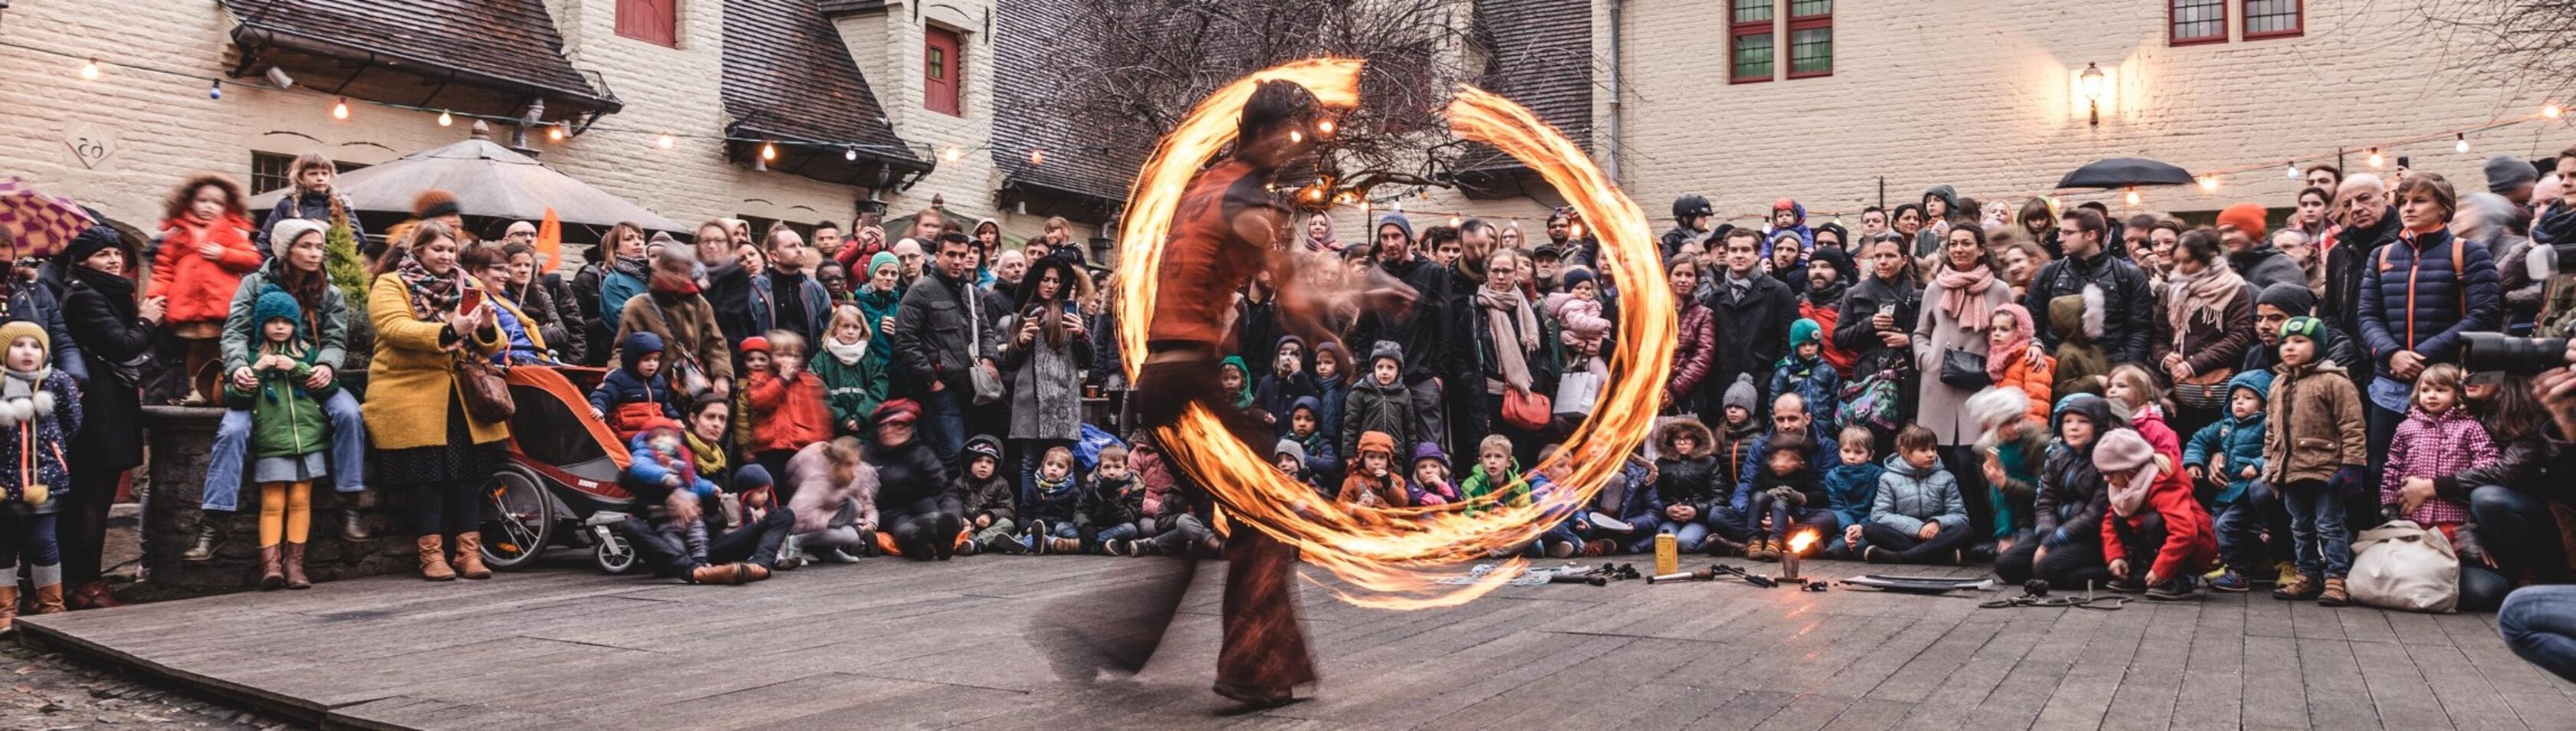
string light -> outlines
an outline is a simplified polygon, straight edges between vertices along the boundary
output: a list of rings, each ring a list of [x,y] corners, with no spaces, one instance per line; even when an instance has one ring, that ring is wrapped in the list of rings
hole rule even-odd
[[[2469,153],[2471,149],[2471,145],[2465,138],[2465,133],[2458,135],[2454,147],[2456,152],[2464,154]]]
[[[2198,183],[2201,189],[2206,193],[2215,193],[2219,186],[2219,177],[2214,174],[2204,174],[2198,177]]]
[[[2367,164],[2374,169],[2382,168],[2384,165],[2384,159],[2377,147],[2371,147],[2367,159]]]
[[[1045,162],[1045,152],[1042,150],[1032,150],[1029,157],[1031,164],[1036,165],[1043,165]]]
[[[565,136],[565,123],[559,123],[548,126],[547,136],[550,142],[561,142]]]
[[[2557,119],[2561,117],[2563,113],[2563,109],[2560,104],[2551,103],[2544,106],[2541,110],[2541,116],[2550,119]]]
[[[331,114],[335,120],[346,121],[350,116],[350,111],[348,106],[346,97],[339,97],[331,110]]]
[[[855,147],[845,148],[844,157],[844,161],[854,161],[858,158],[858,153]]]
[[[1292,144],[1302,143],[1304,139],[1303,132],[1296,130],[1290,130],[1290,140]]]
[[[1328,136],[1336,133],[1337,126],[1335,121],[1331,119],[1324,119],[1318,123],[1317,129],[1320,134]]]
[[[963,151],[959,148],[953,145],[944,149],[941,154],[941,159],[946,162],[953,163],[958,162],[963,157]]]
[[[101,74],[101,70],[95,58],[89,58],[79,71],[80,76],[85,80],[89,80],[93,81],[99,78]]]
[[[2126,203],[2130,206],[2139,206],[2142,202],[2142,197],[2138,190],[2133,187],[2127,190],[2125,197]]]
[[[2285,163],[2284,171],[2285,177],[2292,180],[2296,180],[2301,178],[2300,172],[2295,162]]]
[[[1452,214],[1448,220],[1448,225],[1453,228],[1456,228],[1462,225],[1463,220],[1460,216]]]
[[[760,154],[761,161],[768,161],[775,160],[777,156],[777,150],[775,144],[771,142],[764,142]]]
[[[659,137],[657,144],[661,149],[671,149],[675,144],[675,139],[673,135],[666,133],[662,133]]]
[[[453,125],[454,121],[453,115],[448,110],[442,110],[437,119],[437,124],[441,127],[449,127]]]
[[[220,100],[222,97],[221,81],[219,79],[212,82],[208,90],[208,98],[216,100]]]

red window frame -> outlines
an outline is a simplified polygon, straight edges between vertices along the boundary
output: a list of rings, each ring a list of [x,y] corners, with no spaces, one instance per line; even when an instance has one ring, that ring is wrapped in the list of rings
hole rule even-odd
[[[1780,11],[1775,6],[1772,13],[1757,21],[1737,21],[1736,0],[1726,0],[1725,6],[1730,25],[1729,42],[1727,47],[1730,84],[1760,83],[1774,81],[1783,62],[1782,49],[1775,31],[1776,20]],[[1759,36],[1771,39],[1771,72],[1757,77],[1742,76],[1735,66],[1739,56],[1738,47],[1745,37]]]
[[[2241,39],[2252,40],[2302,36],[2304,32],[2304,0],[2287,0],[2291,3],[2293,24],[2290,28],[2268,31],[2255,31],[2250,26],[2241,29]],[[2251,11],[2251,6],[2254,0],[2240,0],[2239,23],[2251,21],[2254,15]]]
[[[1786,43],[1775,48],[1775,65],[1784,70],[1788,79],[1826,77],[1832,75],[1832,55],[1828,54],[1826,68],[1821,71],[1800,72],[1796,70],[1795,59],[1797,33],[1802,30],[1823,29],[1828,31],[1829,44],[1833,14],[1829,3],[1825,12],[1816,15],[1802,16],[1791,15],[1788,19]],[[1788,0],[1786,6],[1794,10],[1798,0]]]
[[[2231,0],[2219,0],[2209,5],[2216,9],[2220,16],[2214,25],[2217,30],[2216,35],[2187,37],[2178,35],[2176,6],[2177,0],[2166,0],[2165,4],[2168,11],[2166,26],[2169,46],[2181,46],[2228,42]]]
[[[963,65],[961,36],[958,31],[929,25],[925,28],[924,49],[924,86],[923,105],[928,110],[954,116],[962,116],[961,94]]]
[[[615,33],[620,36],[676,48],[677,0],[617,0],[615,7]]]

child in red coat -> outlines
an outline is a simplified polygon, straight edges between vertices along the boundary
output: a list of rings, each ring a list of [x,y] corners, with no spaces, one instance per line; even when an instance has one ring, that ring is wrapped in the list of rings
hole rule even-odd
[[[192,403],[205,400],[209,395],[195,392],[196,375],[220,356],[219,338],[241,279],[264,262],[253,243],[241,187],[231,179],[214,173],[201,173],[188,178],[169,195],[147,296],[167,297],[164,328],[187,343],[184,371],[191,386],[186,398]]]
[[[832,428],[825,388],[821,378],[803,368],[806,349],[801,336],[785,330],[772,330],[763,337],[746,338],[741,345],[748,375],[744,383],[751,437],[745,449],[773,475],[784,474],[786,462],[802,447],[831,439]],[[793,486],[783,486],[782,492],[793,491]],[[782,502],[793,495],[780,494]]]
[[[2142,586],[2151,600],[2181,600],[2197,597],[2197,577],[2216,563],[2217,542],[2210,518],[2195,498],[2187,475],[2135,430],[2123,428],[2104,433],[2094,449],[2094,464],[2106,480],[2110,511],[2103,523],[2103,549],[2110,573],[2114,576],[2113,590],[2136,591]],[[2147,565],[2142,579],[2137,572],[2137,562]]]

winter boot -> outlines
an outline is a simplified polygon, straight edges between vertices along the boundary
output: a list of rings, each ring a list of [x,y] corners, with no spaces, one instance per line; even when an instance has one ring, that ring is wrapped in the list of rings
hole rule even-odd
[[[491,578],[492,572],[485,566],[480,549],[482,538],[479,531],[461,531],[456,539],[455,556],[452,561],[456,574],[464,578],[477,580]]]
[[[361,509],[365,493],[361,492],[342,493],[340,499],[343,507],[339,512],[342,519],[341,538],[349,543],[360,543],[370,540],[372,536],[363,525]]]
[[[1702,547],[1705,552],[1714,557],[1723,558],[1745,555],[1748,548],[1747,544],[1729,539],[1715,534],[1710,534],[1705,539]]]
[[[282,560],[284,576],[284,584],[286,588],[296,590],[309,589],[312,585],[304,573],[304,558],[306,543],[288,542],[283,545]]]
[[[421,573],[424,579],[434,581],[452,581],[458,576],[449,565],[445,555],[443,537],[436,535],[427,535],[416,538],[416,548]]]
[[[5,586],[0,586],[0,637],[8,636],[15,633],[14,621],[18,611],[19,590],[15,582],[11,581]]]
[[[64,599],[64,588],[61,583],[35,587],[35,602],[37,614],[45,614],[64,613],[67,609]]]
[[[2272,592],[2273,598],[2280,600],[2305,600],[2318,598],[2323,588],[2319,582],[2304,575],[2294,573],[2290,575],[2290,580],[2279,584]]]
[[[285,585],[285,578],[281,564],[282,547],[276,543],[258,548],[261,565],[261,574],[257,587],[263,591],[275,590]]]
[[[182,553],[182,561],[192,563],[210,561],[221,540],[221,532],[216,520],[220,513],[210,513],[201,514],[193,544]]]
[[[2324,580],[2322,588],[2317,596],[2317,601],[2320,606],[2335,607],[2349,606],[2352,602],[2343,577],[2329,577]]]

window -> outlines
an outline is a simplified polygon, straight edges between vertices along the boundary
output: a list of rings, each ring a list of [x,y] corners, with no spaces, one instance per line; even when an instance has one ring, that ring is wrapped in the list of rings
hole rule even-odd
[[[1730,83],[1753,83],[1773,80],[1776,43],[1773,27],[1775,0],[1733,0],[1731,36]]]
[[[2303,0],[2244,0],[2242,38],[2248,40],[2267,38],[2297,36],[2303,34]]]
[[[1792,79],[1825,76],[1832,74],[1832,0],[1790,0],[1788,21],[1790,50],[1788,77]]]
[[[2227,10],[2228,0],[2169,0],[2169,45],[2185,45],[2203,43],[2224,42],[2228,40]]]
[[[287,187],[293,183],[291,171],[294,155],[264,152],[253,152],[251,164],[251,194],[255,195]],[[364,164],[335,161],[334,166],[337,172],[344,173],[368,167]]]
[[[961,115],[960,96],[962,65],[960,37],[957,31],[936,27],[927,27],[925,31],[924,90],[924,105],[928,110],[953,115]]]
[[[677,0],[617,0],[615,7],[615,32],[621,36],[676,48]]]

